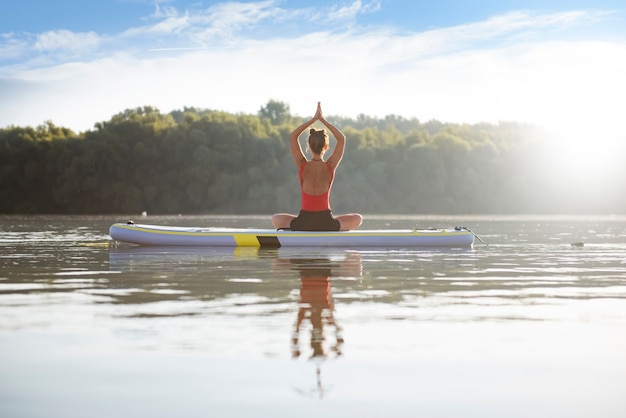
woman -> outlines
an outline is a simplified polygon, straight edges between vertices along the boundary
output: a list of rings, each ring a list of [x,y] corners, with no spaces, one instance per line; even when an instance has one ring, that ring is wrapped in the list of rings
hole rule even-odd
[[[329,201],[330,192],[336,169],[343,157],[346,137],[339,129],[327,121],[322,115],[321,106],[319,102],[316,113],[309,121],[305,122],[293,131],[290,137],[291,152],[299,171],[302,199],[301,210],[298,216],[283,213],[272,215],[272,223],[276,228],[306,231],[345,231],[357,228],[362,224],[362,216],[358,214],[347,214],[334,217],[331,212]],[[333,151],[329,158],[325,162],[323,157],[329,146],[329,138],[324,129],[309,128],[308,148],[313,156],[308,161],[303,152],[298,139],[305,129],[317,121],[321,122],[333,135],[337,141]]]

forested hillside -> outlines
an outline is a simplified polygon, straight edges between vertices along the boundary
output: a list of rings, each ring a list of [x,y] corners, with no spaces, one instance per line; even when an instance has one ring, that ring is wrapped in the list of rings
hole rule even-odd
[[[278,211],[298,212],[300,198],[296,169],[289,151],[289,134],[303,119],[290,115],[288,105],[271,100],[254,115],[190,108],[162,114],[152,106],[126,110],[82,133],[77,133],[49,122],[37,127],[8,127],[0,130],[0,213],[95,214],[147,212],[153,214],[268,214]],[[331,198],[333,212],[356,211],[366,214],[502,214],[533,213],[626,213],[626,199],[623,194],[626,172],[623,166],[616,167],[611,184],[572,184],[554,168],[552,157],[547,154],[550,138],[538,128],[515,123],[462,125],[389,116],[379,120],[361,114],[357,120],[328,116],[347,136],[346,154],[338,170]]]

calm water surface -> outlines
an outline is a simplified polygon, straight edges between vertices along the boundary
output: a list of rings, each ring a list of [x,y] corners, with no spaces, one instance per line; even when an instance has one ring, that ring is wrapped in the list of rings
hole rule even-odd
[[[144,248],[110,243],[108,227],[126,217],[4,217],[0,218],[0,417],[347,417],[624,417],[626,413],[626,217],[369,217],[363,228],[467,225],[486,242],[464,250],[413,250]],[[201,226],[268,227],[268,217],[147,217],[142,223]]]

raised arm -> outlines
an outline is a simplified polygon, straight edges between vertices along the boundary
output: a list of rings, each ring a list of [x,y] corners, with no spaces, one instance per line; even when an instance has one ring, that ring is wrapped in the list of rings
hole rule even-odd
[[[326,120],[323,116],[321,110],[320,104],[318,102],[318,110],[316,114],[318,120],[327,128],[328,128],[333,135],[336,139],[336,143],[331,156],[326,160],[334,169],[338,166],[342,159],[344,154],[346,137],[337,127]]]
[[[299,138],[303,131],[313,124],[317,119],[317,112],[314,117],[307,121],[303,123],[292,132],[290,136],[290,147],[292,156],[296,164],[299,168],[302,163],[306,161],[306,158],[303,151],[299,141]],[[319,104],[318,107],[319,110]]]

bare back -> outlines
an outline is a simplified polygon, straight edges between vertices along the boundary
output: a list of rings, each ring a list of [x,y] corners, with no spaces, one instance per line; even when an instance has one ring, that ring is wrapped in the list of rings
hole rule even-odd
[[[316,161],[311,161],[305,164],[302,174],[302,190],[309,195],[321,195],[326,193],[329,189],[331,187],[333,176],[326,162],[314,160]]]

